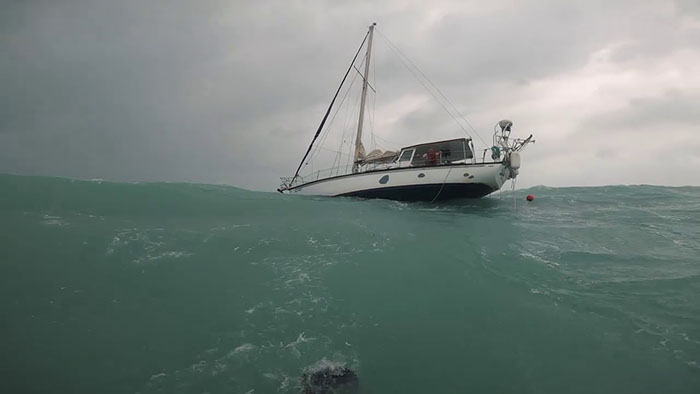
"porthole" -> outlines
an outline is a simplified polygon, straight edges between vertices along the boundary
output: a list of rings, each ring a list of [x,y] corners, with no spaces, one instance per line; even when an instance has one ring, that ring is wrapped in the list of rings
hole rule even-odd
[[[469,173],[464,173],[463,176],[465,177],[469,177]]]
[[[418,178],[424,178],[425,176],[425,174],[424,173],[420,173],[416,176],[418,176]]]
[[[389,175],[385,175],[379,179],[379,183],[382,184],[386,184],[389,180]]]

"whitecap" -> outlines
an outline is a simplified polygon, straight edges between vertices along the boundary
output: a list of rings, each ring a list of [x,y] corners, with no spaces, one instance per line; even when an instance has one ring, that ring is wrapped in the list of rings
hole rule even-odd
[[[204,360],[202,360],[192,365],[191,364],[190,369],[194,372],[201,372],[206,368],[207,364],[208,363]]]
[[[161,373],[155,374],[151,376],[149,380],[154,380],[165,377],[168,375],[162,371]]]
[[[227,356],[228,357],[233,357],[238,355],[241,354],[249,352],[255,349],[255,345],[249,343],[245,343],[233,349]]]

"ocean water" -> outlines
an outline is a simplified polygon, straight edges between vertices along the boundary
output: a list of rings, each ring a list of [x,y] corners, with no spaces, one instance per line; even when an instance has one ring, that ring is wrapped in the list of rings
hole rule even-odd
[[[167,183],[136,184],[0,175],[0,393],[298,393],[301,373],[315,365],[344,365],[356,371],[361,393],[700,393],[700,188],[621,186],[586,188],[535,188],[517,191],[517,211],[509,194],[482,199],[430,204],[282,196],[222,186]],[[527,192],[536,195],[532,204],[523,200]]]

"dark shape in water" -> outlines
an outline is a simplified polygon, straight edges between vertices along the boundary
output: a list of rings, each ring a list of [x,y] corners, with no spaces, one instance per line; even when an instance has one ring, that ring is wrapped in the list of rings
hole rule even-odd
[[[357,393],[359,383],[357,375],[353,370],[343,366],[328,364],[323,364],[308,370],[303,373],[301,380],[301,393],[306,394],[352,394]]]

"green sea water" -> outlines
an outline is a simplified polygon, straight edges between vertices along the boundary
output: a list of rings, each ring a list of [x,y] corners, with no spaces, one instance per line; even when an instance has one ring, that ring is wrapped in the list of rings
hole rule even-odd
[[[517,211],[510,196],[430,204],[286,196],[211,185],[164,183],[136,184],[0,175],[0,393],[297,393],[303,369],[320,362],[344,364],[358,372],[361,393],[700,393],[700,188],[621,186],[586,188],[535,188],[517,192]],[[532,204],[523,199],[527,192],[536,195]]]

